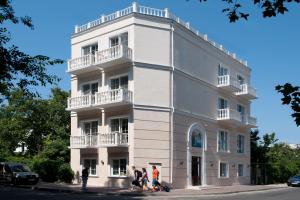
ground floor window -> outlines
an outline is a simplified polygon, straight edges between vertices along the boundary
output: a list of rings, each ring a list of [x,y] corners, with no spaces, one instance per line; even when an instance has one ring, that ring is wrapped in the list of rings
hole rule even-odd
[[[228,165],[228,163],[222,162],[220,162],[219,171],[219,176],[222,177],[228,177],[229,175],[228,168],[229,170]]]
[[[114,176],[126,176],[127,160],[128,159],[122,158],[120,159],[112,159],[111,164],[111,175]]]
[[[242,164],[238,164],[238,177],[240,177],[244,176],[244,165]]]
[[[84,159],[84,162],[83,167],[87,167],[89,170],[89,175],[92,176],[96,176],[97,174],[97,169],[96,171],[97,167],[96,169],[97,163],[97,159]]]

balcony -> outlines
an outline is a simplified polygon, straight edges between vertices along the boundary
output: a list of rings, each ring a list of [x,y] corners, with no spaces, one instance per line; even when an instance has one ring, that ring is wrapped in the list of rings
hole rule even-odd
[[[122,45],[118,45],[101,51],[95,52],[95,54],[90,54],[80,57],[68,60],[68,69],[67,71],[72,74],[77,75],[83,73],[94,71],[100,69],[98,68],[103,69],[111,66],[125,63],[133,61],[132,60],[132,49],[126,46]]]
[[[244,116],[246,117],[242,117],[242,125],[248,128],[255,128],[257,127],[256,123],[257,125],[257,119],[254,117],[248,116]]]
[[[256,91],[256,90],[247,84],[244,84],[240,85],[240,90],[234,94],[238,95],[236,96],[239,96],[243,97],[247,99],[253,99],[257,98]]]
[[[132,91],[130,91],[126,89],[114,89],[116,90],[111,90],[100,92],[93,94],[84,95],[75,97],[68,98],[68,105],[67,110],[72,111],[77,111],[89,109],[97,107],[101,108],[105,108],[113,106],[117,106],[131,104],[132,102],[133,96]]]
[[[100,136],[100,140],[101,146],[112,147],[128,146],[128,133],[112,132],[114,133],[102,134]]]
[[[241,113],[240,113],[237,111],[232,109],[226,108],[224,109],[218,109],[217,114],[217,120],[220,121],[228,122],[232,122],[236,123],[237,122],[241,122],[242,120],[242,118]]]
[[[71,136],[70,139],[70,148],[97,148],[98,146],[98,135],[83,135],[81,136]]]
[[[238,92],[240,88],[237,80],[232,77],[229,75],[225,75],[221,76],[218,76],[218,80],[217,87],[226,89],[227,90],[231,92]]]
[[[86,148],[90,148],[109,147],[124,147],[128,146],[128,133],[123,133],[116,132],[112,133],[104,134],[90,135],[74,136],[70,136],[70,148],[79,149]]]

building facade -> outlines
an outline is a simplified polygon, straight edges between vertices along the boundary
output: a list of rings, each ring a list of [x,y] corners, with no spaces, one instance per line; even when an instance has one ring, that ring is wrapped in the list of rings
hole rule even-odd
[[[202,35],[187,22],[182,21],[167,9],[162,10],[146,7],[133,3],[131,6],[81,26],[76,26],[71,41],[71,58],[68,62],[68,71],[71,75],[71,92],[67,110],[71,111],[71,134],[70,138],[71,166],[75,173],[81,173],[83,166],[88,166],[90,175],[89,184],[93,185],[113,187],[127,187],[130,182],[130,170],[133,165],[140,169],[144,166],[150,175],[152,165],[156,165],[160,173],[160,181],[171,184],[175,188],[185,188],[212,185],[250,184],[250,129],[256,126],[256,119],[250,116],[250,101],[256,98],[256,91],[251,87],[250,78],[251,71],[246,62],[242,61],[219,45],[209,40],[206,35]]]

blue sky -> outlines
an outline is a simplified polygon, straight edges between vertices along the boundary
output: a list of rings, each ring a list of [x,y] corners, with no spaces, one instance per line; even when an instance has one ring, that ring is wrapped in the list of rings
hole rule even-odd
[[[209,38],[221,44],[230,51],[235,53],[241,58],[247,61],[252,70],[252,85],[257,89],[259,98],[252,105],[252,115],[257,117],[260,133],[268,133],[275,132],[280,141],[291,143],[300,143],[300,128],[296,126],[290,115],[291,111],[289,107],[281,105],[280,95],[276,93],[274,86],[288,82],[300,86],[300,68],[299,64],[300,50],[300,28],[299,24],[300,16],[300,5],[294,4],[290,6],[287,14],[270,19],[263,19],[256,6],[245,3],[245,11],[251,13],[249,21],[241,21],[231,24],[221,11],[225,4],[220,0],[201,3],[196,0],[187,1],[183,0],[139,0],[138,4],[156,8],[168,8],[175,14],[184,20],[189,22],[202,33],[208,34]],[[70,56],[70,38],[76,24],[80,25],[98,18],[103,14],[107,14],[126,7],[130,5],[133,1],[123,0],[45,0],[41,1],[33,0],[16,0],[12,3],[18,16],[28,15],[32,17],[36,30],[31,30],[20,25],[14,26],[8,25],[13,37],[13,42],[24,51],[32,55],[41,54],[56,58],[68,60]],[[49,68],[50,73],[56,74],[62,78],[59,87],[70,90],[70,76],[66,72],[66,64]],[[38,89],[45,98],[50,94],[50,87]]]

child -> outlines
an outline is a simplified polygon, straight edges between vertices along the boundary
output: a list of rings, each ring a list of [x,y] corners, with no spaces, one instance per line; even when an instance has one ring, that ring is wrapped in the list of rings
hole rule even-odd
[[[147,184],[149,181],[146,169],[144,168],[142,168],[142,184],[143,190],[149,190],[148,186],[147,185]]]

